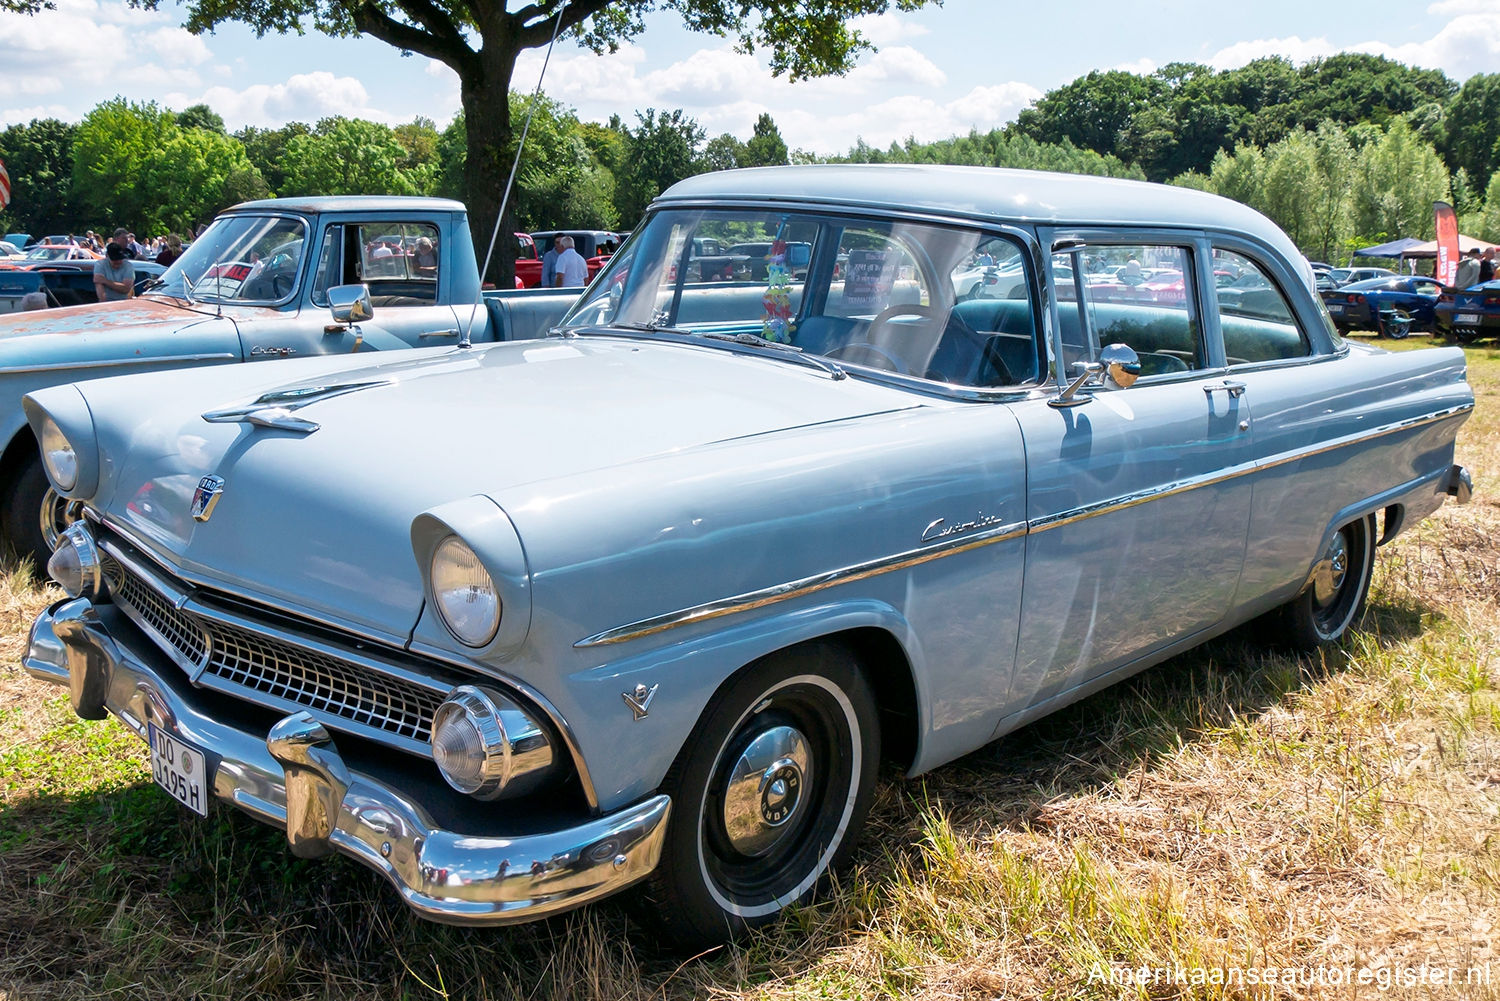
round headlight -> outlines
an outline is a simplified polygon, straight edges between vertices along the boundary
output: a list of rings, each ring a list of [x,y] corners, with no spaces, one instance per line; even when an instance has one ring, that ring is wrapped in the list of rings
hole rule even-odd
[[[492,578],[471,549],[455,536],[450,536],[439,545],[433,555],[430,570],[431,589],[439,614],[446,627],[460,642],[472,647],[483,646],[493,639],[498,629],[501,615],[501,602]]]
[[[40,445],[46,471],[56,486],[63,491],[71,490],[78,483],[78,459],[73,447],[56,423],[50,418],[46,418],[42,428]]]

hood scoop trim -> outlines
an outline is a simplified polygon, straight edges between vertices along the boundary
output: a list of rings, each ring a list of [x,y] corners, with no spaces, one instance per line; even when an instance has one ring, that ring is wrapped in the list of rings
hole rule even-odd
[[[313,403],[369,388],[394,384],[394,379],[382,379],[338,384],[305,386],[266,393],[250,403],[204,412],[201,416],[204,421],[211,423],[247,423],[253,426],[306,434],[310,434],[320,429],[319,423],[295,415],[294,411]]]

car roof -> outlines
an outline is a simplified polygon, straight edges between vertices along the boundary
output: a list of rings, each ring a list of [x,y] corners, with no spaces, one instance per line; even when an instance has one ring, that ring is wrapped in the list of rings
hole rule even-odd
[[[1375,290],[1391,287],[1401,281],[1401,276],[1391,275],[1380,275],[1344,285],[1339,291],[1356,290]]]
[[[464,204],[456,200],[428,197],[379,195],[342,195],[338,196],[317,196],[264,199],[240,203],[225,211],[233,212],[261,210],[279,210],[315,214],[329,212],[362,211],[375,212],[405,211],[460,212],[465,210]]]
[[[1049,225],[1122,225],[1194,228],[1212,226],[1252,235],[1278,247],[1292,261],[1302,261],[1302,255],[1280,229],[1261,213],[1233,200],[1193,189],[1130,180],[1017,169],[935,165],[872,164],[818,164],[718,171],[681,180],[656,199],[656,206],[674,202],[763,201],[809,202],[998,219]]]

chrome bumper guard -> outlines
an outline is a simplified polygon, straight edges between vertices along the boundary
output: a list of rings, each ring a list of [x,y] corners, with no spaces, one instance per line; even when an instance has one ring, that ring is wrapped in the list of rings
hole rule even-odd
[[[1455,464],[1450,467],[1445,484],[1445,491],[1448,495],[1453,496],[1458,504],[1463,505],[1471,502],[1473,489],[1471,475],[1465,467]]]
[[[303,858],[341,852],[382,873],[416,912],[438,922],[466,925],[508,924],[543,918],[615,892],[645,877],[658,863],[671,805],[664,794],[571,828],[517,837],[463,835],[440,829],[423,808],[394,788],[346,767],[326,729],[307,710],[284,717],[264,736],[228,725],[198,711],[183,691],[191,685],[176,672],[156,670],[112,636],[89,599],[79,598],[57,602],[41,614],[32,627],[23,665],[32,676],[69,687],[73,710],[81,717],[99,720],[112,713],[144,740],[149,722],[207,751],[213,766],[212,795],[286,831],[292,852]]]

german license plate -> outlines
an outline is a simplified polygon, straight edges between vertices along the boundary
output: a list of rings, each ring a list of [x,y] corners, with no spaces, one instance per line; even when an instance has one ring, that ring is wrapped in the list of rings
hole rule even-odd
[[[1480,320],[1479,315],[1474,313],[1460,313],[1455,316],[1454,322],[1461,324],[1478,324]]]
[[[1344,309],[1343,305],[1339,304],[1329,304],[1327,307],[1330,313],[1342,313]]]
[[[153,780],[179,802],[201,816],[207,817],[207,800],[205,789],[207,762],[204,752],[182,740],[157,728],[154,723],[148,723],[150,758]]]

